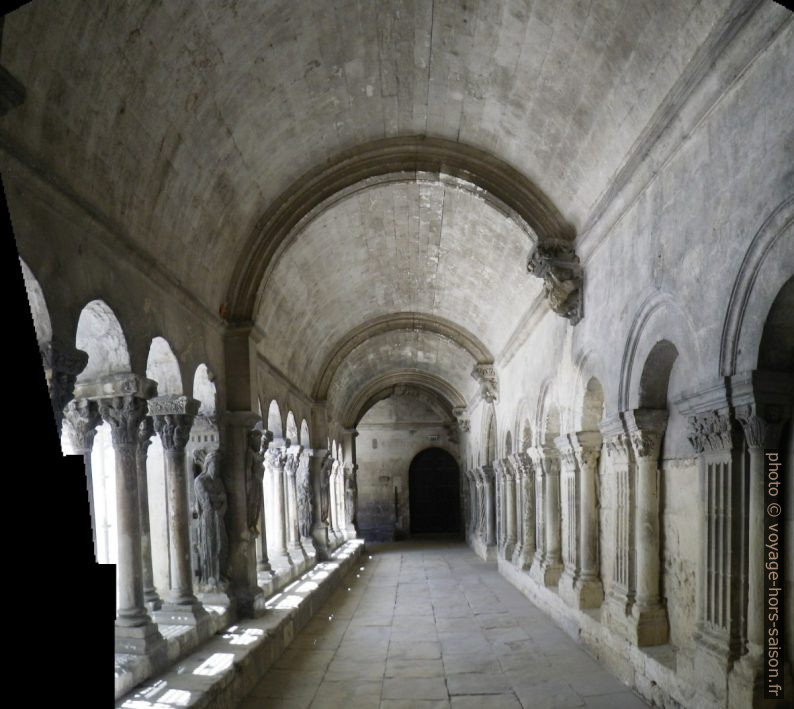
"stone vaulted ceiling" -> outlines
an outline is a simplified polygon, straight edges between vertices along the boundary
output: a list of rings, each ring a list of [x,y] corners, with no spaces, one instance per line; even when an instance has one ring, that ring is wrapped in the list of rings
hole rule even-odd
[[[75,193],[123,228],[127,239],[155,259],[214,313],[225,303],[264,213],[296,190],[303,177],[363,143],[401,136],[425,136],[476,149],[518,172],[546,198],[572,234],[583,225],[659,105],[730,3],[726,0],[497,1],[407,0],[120,3],[36,0],[5,18],[1,63],[26,86],[27,100],[0,123],[0,138],[17,153],[32,156],[44,170],[67,181]],[[356,328],[390,314],[413,313],[448,324],[464,339],[476,337],[490,356],[497,355],[541,285],[525,273],[534,237],[526,225],[476,192],[444,179],[443,170],[427,179],[417,176],[347,191],[289,230],[258,284],[258,305],[249,313],[263,329],[265,356],[307,391],[316,391],[332,356]],[[450,339],[446,331],[426,336],[423,347],[442,361]],[[453,382],[469,373],[445,370],[440,375]],[[347,379],[344,367],[339,374],[353,389],[366,383]],[[465,357],[449,357],[449,367],[460,367]],[[349,356],[361,356],[367,345],[356,345]],[[409,357],[392,364],[410,367]]]

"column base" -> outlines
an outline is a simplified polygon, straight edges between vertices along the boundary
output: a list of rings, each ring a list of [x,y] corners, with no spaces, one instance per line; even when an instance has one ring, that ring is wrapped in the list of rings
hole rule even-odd
[[[356,529],[354,525],[350,524],[346,527],[345,533],[346,539],[349,540],[358,538],[358,534]]]
[[[557,586],[563,570],[562,563],[545,559],[539,562],[536,556],[530,569],[530,576],[539,584],[549,587]]]
[[[328,529],[323,523],[319,523],[314,526],[312,533],[313,543],[318,560],[327,560],[330,555],[330,543]]]
[[[315,546],[314,541],[311,537],[305,537],[301,536],[300,541],[301,545],[310,565],[314,562],[317,554]]]
[[[512,559],[514,552],[516,544],[514,541],[507,541],[504,546],[503,551],[503,558],[508,561]]]
[[[578,572],[565,566],[560,576],[558,583],[558,593],[565,603],[572,607],[577,607],[577,601],[575,587],[578,577]]]
[[[196,626],[209,621],[208,613],[197,599],[192,602],[183,604],[164,602],[161,608],[152,614],[153,619],[159,624],[168,625],[181,625]]]
[[[150,614],[158,610],[162,607],[163,602],[162,600],[154,589],[144,589],[144,604]]]
[[[257,574],[260,575],[268,573],[272,575],[273,574],[273,570],[269,560],[267,561],[257,561]]]
[[[575,596],[577,605],[575,607],[582,609],[596,609],[601,607],[604,599],[604,593],[602,581],[596,577],[584,577],[580,576],[576,581],[574,588]]]
[[[167,644],[157,627],[152,621],[138,626],[123,626],[116,624],[115,629],[115,653],[119,654],[142,655],[155,655],[166,652]]]
[[[668,632],[669,628],[666,610],[662,605],[650,606],[641,606],[626,597],[619,594],[610,594],[605,601],[602,613],[602,623],[611,626],[616,633],[638,647],[661,645],[668,643]]]
[[[513,550],[510,560],[513,565],[518,567],[519,566],[522,553],[522,544],[519,542],[517,542]]]
[[[694,634],[695,650],[693,660],[694,674],[704,685],[705,692],[710,696],[715,698],[724,705],[727,701],[728,685],[728,676],[733,663],[732,654],[728,646],[726,633],[717,633],[706,627],[699,626]]]

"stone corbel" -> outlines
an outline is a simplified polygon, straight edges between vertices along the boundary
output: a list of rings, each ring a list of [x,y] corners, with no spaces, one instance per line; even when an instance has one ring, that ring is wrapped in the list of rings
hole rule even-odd
[[[470,420],[467,414],[467,409],[464,407],[454,407],[452,410],[452,416],[456,419],[459,430],[466,433],[470,432]]]
[[[60,435],[65,407],[72,399],[77,376],[84,370],[88,362],[88,356],[85,352],[57,340],[41,345],[40,352],[58,432]]]
[[[530,254],[527,264],[527,269],[529,273],[543,280],[544,293],[549,305],[554,312],[570,320],[572,325],[576,325],[582,318],[582,268],[570,242],[560,241],[542,243],[538,241]]]
[[[482,398],[488,404],[495,403],[498,398],[498,380],[495,367],[491,364],[476,364],[471,373],[472,378],[478,381]]]

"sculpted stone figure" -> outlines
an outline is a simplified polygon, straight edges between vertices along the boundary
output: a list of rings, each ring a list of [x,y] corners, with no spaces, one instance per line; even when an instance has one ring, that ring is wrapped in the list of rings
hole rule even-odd
[[[309,465],[309,456],[304,452],[300,457],[299,465],[297,473],[297,498],[298,514],[300,533],[301,537],[307,537],[311,536],[312,516],[311,487]]]
[[[207,453],[202,473],[196,478],[194,485],[198,523],[199,576],[201,584],[209,590],[219,590],[224,586],[223,572],[226,565],[228,550],[228,540],[225,523],[225,516],[227,508],[227,500],[225,488],[220,476],[219,461],[220,456],[216,449]]]
[[[320,520],[326,524],[330,522],[330,480],[335,460],[329,455],[324,460],[322,465],[320,483]]]
[[[357,485],[355,472],[352,467],[344,467],[345,491],[345,513],[348,524],[352,525],[355,521],[356,503]]]
[[[252,534],[259,534],[258,527],[263,499],[264,454],[262,450],[263,438],[263,431],[259,429],[254,429],[248,432],[248,448],[246,452],[246,498],[247,502],[246,517],[247,525]]]

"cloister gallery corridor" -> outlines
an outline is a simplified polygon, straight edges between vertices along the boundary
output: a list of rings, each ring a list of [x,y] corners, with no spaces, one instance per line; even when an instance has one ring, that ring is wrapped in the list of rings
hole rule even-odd
[[[241,705],[244,709],[370,707],[388,709],[407,707],[501,708],[588,707],[630,709],[647,705],[601,666],[497,572],[496,564],[484,562],[461,542],[430,540],[368,545],[367,551],[342,585],[312,619]]]

